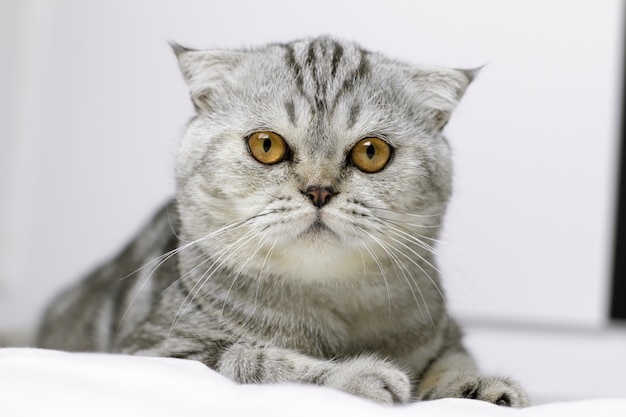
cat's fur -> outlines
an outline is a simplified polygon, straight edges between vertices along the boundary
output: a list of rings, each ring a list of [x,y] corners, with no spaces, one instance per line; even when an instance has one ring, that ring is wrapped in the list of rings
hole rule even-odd
[[[503,405],[526,406],[529,400],[517,383],[507,378],[481,375],[461,343],[461,331],[446,312],[433,250],[451,190],[450,147],[440,132],[474,75],[471,71],[411,66],[362,49],[354,44],[324,37],[244,51],[196,51],[173,45],[198,114],[190,121],[179,148],[177,166],[177,194],[115,259],[99,268],[83,282],[62,294],[48,309],[39,336],[39,346],[78,351],[101,351],[195,359],[241,383],[299,382],[326,385],[384,403],[448,397],[476,398]],[[356,142],[365,137],[380,137],[393,147],[393,159],[381,172],[365,173],[356,168],[347,155]],[[252,158],[245,139],[258,130],[281,134],[291,150],[286,161],[268,166]],[[331,190],[323,204],[315,204],[310,189]]]

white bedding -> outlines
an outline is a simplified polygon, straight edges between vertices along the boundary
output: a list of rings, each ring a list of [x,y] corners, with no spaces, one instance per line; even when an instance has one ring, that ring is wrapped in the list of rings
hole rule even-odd
[[[546,404],[518,410],[499,407],[478,401],[453,399],[416,403],[404,406],[381,406],[328,388],[299,385],[237,385],[199,363],[192,361],[164,358],[152,358],[102,354],[69,353],[38,349],[16,348],[0,348],[0,415],[5,417],[22,416],[202,416],[313,416],[317,417],[348,416],[419,416],[424,417],[471,416],[538,416],[555,417],[626,416],[626,399],[603,399]]]

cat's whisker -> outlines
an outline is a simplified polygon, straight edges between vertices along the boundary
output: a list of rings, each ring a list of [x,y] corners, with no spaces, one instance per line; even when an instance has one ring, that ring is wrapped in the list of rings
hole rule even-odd
[[[240,249],[251,240],[254,238],[255,232],[253,229],[251,229],[238,238],[238,239],[215,253],[214,258],[216,258],[211,266],[207,271],[207,273],[213,269],[212,274],[218,269],[227,261],[234,256],[235,256]],[[205,262],[213,260],[212,258],[208,258],[201,263],[204,264]],[[248,221],[253,219],[259,217],[259,215],[251,217]],[[195,284],[191,291],[192,293],[198,283],[196,282],[196,286]],[[235,249],[232,248],[239,244]],[[228,256],[224,257],[225,254],[228,254]],[[246,264],[251,260],[249,259]]]
[[[240,276],[243,271],[260,250],[266,242],[262,236],[262,232],[256,236],[260,239],[253,251],[249,256],[246,262],[242,264],[236,273],[229,288],[222,304],[222,308],[218,319],[217,332],[218,338],[220,337],[222,321],[224,314],[227,302],[231,292],[236,282]],[[250,240],[248,240],[233,251],[237,251],[246,244]]]
[[[361,256],[363,269],[363,275],[366,275],[367,271],[366,261],[365,260],[365,256],[362,249],[361,245],[357,246],[357,247]],[[355,237],[358,236],[358,235],[355,228],[351,225],[349,226],[351,227]]]
[[[457,250],[465,255],[469,256],[470,254],[466,249],[458,245],[451,242],[431,237],[426,236],[421,234],[417,234],[415,235],[421,239],[423,239],[428,240],[438,245],[444,245],[452,248],[456,250]]]
[[[153,267],[147,275],[142,281],[139,288],[135,293],[125,309],[116,327],[116,332],[118,332],[123,324],[126,317],[147,283],[158,269],[170,259],[182,251],[206,240],[219,236],[227,231],[234,230],[241,226],[251,219],[247,219],[244,221],[240,221],[232,223],[214,231],[202,237],[189,242],[181,246],[171,250],[149,262],[131,273],[119,279],[121,281],[138,272],[156,263],[158,264]],[[177,284],[184,276],[193,272],[194,269],[188,271],[180,278],[176,280],[165,289],[162,294],[169,289]],[[168,212],[168,222],[169,220],[169,210]]]
[[[428,280],[432,285],[437,292],[444,306],[448,303],[447,302],[443,292],[436,281],[431,277],[429,273],[410,256],[400,249],[392,245],[390,245],[391,248],[404,257],[417,267]],[[447,308],[444,308],[444,315],[449,322],[450,318]],[[437,327],[433,321],[434,329],[437,332]]]
[[[192,288],[191,288],[175,314],[170,329],[170,334],[199,293],[203,286],[226,261],[236,254],[236,250],[232,250],[233,247],[239,244],[244,245],[255,237],[254,230],[250,230],[219,252],[222,252],[202,276],[197,280]],[[225,258],[224,255],[228,255]]]
[[[168,291],[177,285],[186,277],[190,275],[195,272],[198,268],[213,260],[210,258],[205,258],[202,260],[195,266],[175,280],[160,293],[160,297],[161,297]],[[218,252],[222,254],[222,251]]]
[[[398,268],[406,281],[409,288],[416,303],[418,310],[425,320],[424,312],[411,284],[411,280],[415,286],[426,309],[429,320],[434,328],[436,328],[435,324],[423,294],[419,287],[418,283],[415,280],[410,271],[402,261],[389,249],[394,247],[377,238],[372,234],[363,229],[360,229],[365,233],[376,243],[381,247]],[[406,272],[408,272],[411,277],[407,276]]]
[[[405,225],[414,227],[418,228],[433,229],[438,229],[442,227],[442,225],[440,224],[428,225],[412,223],[405,223]]]
[[[442,227],[442,224],[438,223],[434,224],[416,223],[409,221],[405,221],[400,218],[400,215],[395,218],[384,216],[379,215],[381,214],[375,214],[375,218],[379,219],[379,220],[394,224],[398,226],[406,229],[408,227],[428,229],[438,229]]]
[[[395,210],[387,208],[380,207],[368,205],[362,205],[366,208],[372,210],[378,210],[392,213],[397,214],[402,217],[430,218],[435,217],[439,217],[445,214],[445,211],[441,211],[436,213],[428,214],[408,213]]]
[[[117,324],[116,331],[116,335],[120,330],[126,317],[142,291],[147,283],[151,278],[156,271],[166,262],[174,256],[180,251],[178,250],[174,250],[167,253],[166,256],[163,255],[156,259],[162,259],[149,273],[142,281],[138,290],[137,290],[125,309],[120,319]],[[139,269],[131,274],[131,275],[145,268],[145,266]],[[121,281],[129,276],[127,276],[119,280]]]
[[[224,263],[236,254],[239,247],[234,250],[232,249],[237,245],[245,245],[250,240],[254,238],[254,232],[249,230],[229,245],[218,251],[213,258],[208,258],[201,263],[212,262],[211,264],[200,278],[195,282],[193,287],[188,292],[187,296],[181,305],[175,316],[176,317],[182,316],[186,311],[205,284]],[[179,310],[185,306],[183,310]]]
[[[420,234],[413,235],[409,233],[407,229],[392,221],[385,221],[387,222],[386,226],[398,237],[406,241],[424,249],[441,259],[441,253],[433,246],[423,241],[425,240],[429,240],[435,243],[442,244],[449,243]],[[461,272],[457,266],[448,262],[448,266],[457,274],[462,276],[466,275]],[[467,254],[463,249],[450,243],[449,245],[458,249],[464,253]],[[442,276],[444,274],[439,269],[435,268]],[[390,226],[390,224],[396,225],[397,227]],[[468,282],[472,282],[469,278]]]
[[[261,282],[264,270],[265,270],[266,264],[274,249],[280,237],[276,237],[276,238],[271,246],[268,250],[265,257],[260,270],[259,272],[259,276],[257,278],[257,282],[254,301],[254,310],[256,311],[259,292]]]
[[[233,222],[211,232],[201,237],[169,251],[147,263],[129,274],[119,279],[121,281],[146,268],[157,263],[151,270],[149,274],[143,280],[138,291],[134,295],[130,301],[117,325],[116,331],[118,332],[130,310],[143,290],[147,283],[158,269],[167,261],[182,251],[187,249],[197,244],[216,237],[229,231],[235,230],[250,221],[259,217],[270,213],[272,211],[266,211],[240,221]],[[187,272],[181,277],[168,286],[162,293],[163,293],[175,285],[186,275],[191,273],[199,266],[205,263],[206,261]],[[172,226],[171,220],[169,217],[169,206],[168,208],[168,220]]]
[[[135,293],[125,309],[116,327],[116,332],[119,332],[123,324],[126,317],[133,306],[137,299],[144,289],[146,284],[160,267],[173,257],[182,251],[190,247],[211,237],[216,235],[211,233],[209,237],[206,236],[202,238],[192,241],[180,247],[174,249],[162,255],[128,275],[119,280],[122,280],[133,274],[134,274],[151,265],[157,262],[159,263],[155,266],[154,266],[142,281],[139,288]],[[181,278],[179,278],[166,288],[166,290],[178,283]],[[194,270],[190,270],[186,274],[190,273]]]
[[[234,222],[211,232],[201,237],[169,251],[146,263],[132,272],[118,279],[121,281],[158,262],[158,265],[152,270],[152,274],[166,261],[180,252],[198,243],[209,239],[214,238],[227,231],[228,231],[239,227],[251,219],[246,219],[246,220]]]
[[[167,218],[172,234],[177,238],[179,242],[184,242],[185,240],[177,231],[172,220],[172,214],[170,210],[170,206],[167,206]]]
[[[429,261],[422,255],[409,246],[399,240],[387,235],[387,237],[400,245],[410,251],[410,253],[414,255],[431,268],[440,274],[442,272],[434,265]],[[404,255],[417,267],[421,270],[430,281],[435,288],[436,288],[442,299],[445,303],[445,298],[437,283],[435,282],[425,270],[423,266],[419,265],[413,258],[401,252]],[[398,235],[394,230],[388,230],[393,234]]]
[[[433,246],[428,244],[424,242],[419,238],[406,231],[403,227],[395,227],[395,222],[385,222],[385,228],[390,231],[391,231],[397,236],[404,239],[404,240],[414,244],[427,251],[435,255],[440,255],[437,251]]]
[[[390,319],[392,312],[392,298],[389,286],[389,282],[387,278],[383,267],[380,261],[376,255],[367,245],[362,245],[370,255],[373,261],[375,262],[379,269],[386,288],[388,300],[388,312]],[[359,230],[360,230],[364,233],[369,234],[363,227],[358,226]]]
[[[437,330],[437,327],[430,312],[429,305],[418,283],[411,273],[411,279],[415,285],[416,288],[419,293],[420,297],[424,303],[429,317],[430,323],[435,331]],[[393,245],[389,245],[389,248],[408,259],[411,263],[415,264],[419,267],[413,259],[401,250]],[[423,268],[419,268],[422,272],[434,286],[438,293],[441,295],[441,291],[427,272]],[[445,300],[442,296],[442,300],[445,305]],[[411,289],[411,291],[415,298],[414,292]],[[409,284],[409,288],[411,288],[410,282]],[[411,270],[405,266],[409,271]],[[418,306],[419,309],[419,303]]]
[[[440,255],[436,248],[420,239],[421,237],[426,238],[426,236],[418,234],[416,237],[405,228],[396,224],[396,222],[383,219],[385,230],[390,232],[399,238],[415,245],[431,253],[438,256]],[[422,255],[421,255],[410,248],[403,243],[391,238],[393,240],[409,249],[424,262],[439,273],[442,273],[435,266]]]
[[[442,225],[440,224],[435,224],[429,225],[431,224],[416,223],[406,222],[402,222],[400,223],[404,226],[408,226],[416,228],[431,229],[438,229],[442,227]],[[377,216],[377,218],[388,222],[398,222],[398,219],[394,219],[386,217],[381,216]]]
[[[128,278],[142,270],[151,266],[154,264],[159,264],[151,271],[150,275],[156,271],[161,265],[169,259],[177,254],[181,251],[192,245],[195,242],[192,242],[171,250],[153,259],[126,275],[118,279],[118,281],[122,281]]]

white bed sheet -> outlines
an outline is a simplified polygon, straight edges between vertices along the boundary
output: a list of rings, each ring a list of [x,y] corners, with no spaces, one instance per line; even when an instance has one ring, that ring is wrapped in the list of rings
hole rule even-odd
[[[601,399],[544,404],[520,410],[498,407],[481,401],[450,399],[418,403],[402,406],[381,406],[329,388],[300,385],[237,385],[199,363],[193,361],[164,358],[153,358],[103,354],[68,353],[49,350],[22,348],[0,348],[0,415],[5,417],[22,416],[173,416],[196,415],[219,416],[313,416],[317,417],[348,416],[410,416],[431,417],[458,416],[553,417],[626,416],[626,398]]]

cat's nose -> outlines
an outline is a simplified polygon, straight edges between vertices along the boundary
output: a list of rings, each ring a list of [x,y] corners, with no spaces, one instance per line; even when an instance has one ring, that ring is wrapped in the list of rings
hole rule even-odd
[[[332,188],[328,187],[309,187],[302,193],[309,198],[314,206],[318,208],[321,208],[330,201],[330,200],[336,193]]]

